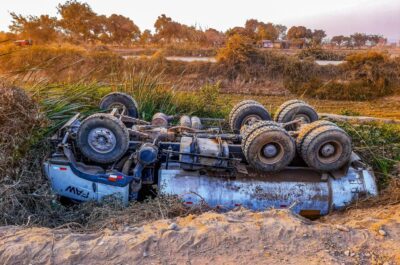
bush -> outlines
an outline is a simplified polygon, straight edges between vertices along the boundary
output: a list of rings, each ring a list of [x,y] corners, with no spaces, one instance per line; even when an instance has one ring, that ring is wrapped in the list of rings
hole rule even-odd
[[[299,95],[303,95],[315,98],[323,99],[346,100],[367,100],[389,95],[393,94],[400,87],[400,61],[391,59],[385,54],[374,52],[368,52],[349,55],[346,62],[337,66],[320,66],[308,61],[293,61],[289,63],[285,71],[285,78],[284,82],[287,89],[293,93]]]
[[[342,52],[337,52],[326,50],[319,48],[307,48],[309,49],[304,49],[300,51],[297,55],[300,59],[311,58],[315,59],[316,60],[324,60],[341,61],[345,59],[346,58],[346,54]]]
[[[82,79],[91,80],[107,80],[116,78],[123,68],[123,58],[109,51],[87,51],[75,46],[65,46],[61,47],[55,46],[35,46],[24,48],[9,46],[0,50],[0,54],[6,54],[0,57],[0,72],[20,80],[28,78],[32,81],[35,80],[46,80],[54,82],[66,81],[75,82]]]

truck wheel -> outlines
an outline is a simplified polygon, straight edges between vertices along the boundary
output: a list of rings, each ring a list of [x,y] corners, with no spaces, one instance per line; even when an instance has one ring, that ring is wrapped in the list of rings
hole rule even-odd
[[[261,105],[262,104],[254,100],[244,100],[240,102],[233,106],[229,114],[228,119],[229,124],[230,124],[233,114],[238,108],[244,105],[249,104],[257,104]]]
[[[277,118],[284,109],[290,105],[298,103],[302,103],[306,104],[306,102],[302,100],[294,99],[292,100],[290,100],[286,101],[280,105],[275,113],[274,118],[276,121],[277,119]]]
[[[119,119],[109,114],[94,114],[85,119],[81,124],[77,134],[77,144],[83,155],[89,159],[95,162],[106,164],[114,162],[121,158],[126,152],[129,146],[129,134],[127,129]]]
[[[351,140],[348,134],[340,128],[336,126],[325,125],[315,129],[306,136],[301,146],[301,155],[303,159],[307,164],[309,166],[318,170],[329,171],[337,170],[346,164],[350,159],[352,151]]]
[[[300,123],[304,124],[311,123],[319,119],[317,112],[314,109],[314,108],[309,105],[305,103],[294,103],[284,108],[276,118],[276,122],[281,123],[286,123],[294,120],[299,119],[303,122]],[[290,131],[294,131],[298,129],[300,125],[296,124],[294,124],[286,127],[286,129]]]
[[[240,133],[240,130],[242,126],[251,124],[254,122],[262,120],[271,120],[271,118],[269,113],[263,106],[258,103],[250,103],[243,105],[236,109],[236,111],[232,114],[231,118],[230,123],[231,130],[235,133]]]
[[[138,106],[136,101],[129,95],[124,93],[119,92],[115,92],[109,94],[102,98],[102,99],[99,106],[101,110],[110,110],[117,107],[120,113],[125,106],[126,111],[126,115],[127,115],[134,118],[138,118]]]
[[[296,146],[298,154],[301,154],[301,147],[304,141],[304,140],[313,130],[326,125],[331,126],[336,126],[336,124],[332,122],[325,120],[320,120],[307,124],[306,124],[301,127],[298,135],[296,139]]]
[[[243,126],[241,129],[241,142],[242,148],[244,151],[245,144],[250,134],[251,134],[258,129],[265,126],[279,126],[276,122],[272,121],[260,121],[248,126]]]
[[[266,125],[254,131],[248,136],[243,152],[248,163],[255,169],[265,172],[272,172],[281,170],[290,164],[295,155],[295,140],[290,136],[286,130],[278,126],[270,125]]]

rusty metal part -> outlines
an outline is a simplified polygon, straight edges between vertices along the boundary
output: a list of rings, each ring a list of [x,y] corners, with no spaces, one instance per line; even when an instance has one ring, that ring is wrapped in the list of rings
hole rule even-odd
[[[157,113],[153,115],[151,124],[157,126],[163,127],[167,127],[169,122],[169,118],[166,114],[162,113]]]
[[[175,131],[186,131],[195,132],[198,130],[189,127],[181,126],[173,126],[175,127],[171,127],[167,130],[172,132]]]
[[[149,125],[150,123],[146,121],[139,119],[124,115],[122,115],[117,113],[114,115],[122,121],[122,122],[131,123],[139,125]]]

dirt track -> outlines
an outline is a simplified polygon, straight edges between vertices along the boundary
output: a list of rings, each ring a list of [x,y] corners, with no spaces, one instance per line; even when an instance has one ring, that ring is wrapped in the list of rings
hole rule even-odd
[[[89,234],[72,233],[67,230],[54,230],[43,228],[30,228],[4,227],[0,228],[0,259],[5,264],[283,264],[400,264],[400,205],[354,211],[342,214],[338,213],[321,220],[312,222],[282,210],[272,210],[260,213],[253,213],[244,209],[224,214],[210,213],[171,220],[160,220],[141,227],[121,227],[120,231],[105,230],[100,232]]]

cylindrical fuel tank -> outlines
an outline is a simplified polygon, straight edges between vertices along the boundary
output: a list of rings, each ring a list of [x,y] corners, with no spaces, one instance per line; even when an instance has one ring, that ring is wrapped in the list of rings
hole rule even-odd
[[[200,169],[204,167],[214,167],[218,168],[227,167],[227,160],[221,160],[216,158],[219,157],[229,158],[229,148],[227,142],[220,139],[197,138],[189,137],[182,137],[180,144],[180,152],[185,154],[180,154],[180,161],[184,163],[181,164],[182,169],[189,170],[195,170]]]
[[[159,187],[161,194],[179,195],[187,205],[198,204],[204,200],[210,207],[218,207],[228,210],[238,206],[242,206],[257,211],[269,208],[289,208],[296,213],[308,217],[315,217],[328,214],[332,211],[345,207],[360,198],[368,196],[377,196],[377,189],[374,176],[372,171],[350,167],[346,173],[339,177],[334,177],[326,173],[322,173],[304,168],[288,168],[278,173],[267,175],[257,176],[250,174],[244,177],[231,178],[201,174],[197,171],[187,171],[181,170],[178,164],[173,165],[163,165],[160,170],[159,177]]]

